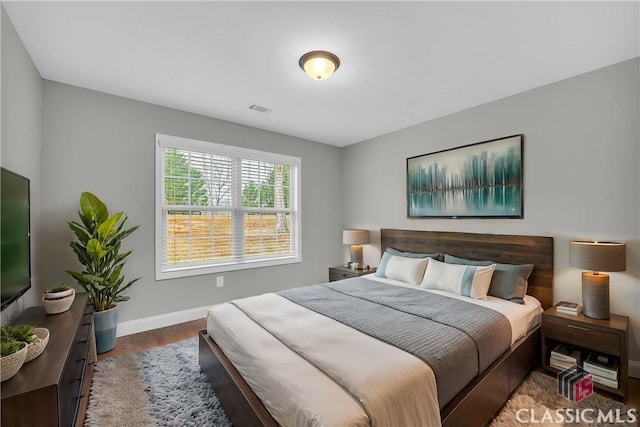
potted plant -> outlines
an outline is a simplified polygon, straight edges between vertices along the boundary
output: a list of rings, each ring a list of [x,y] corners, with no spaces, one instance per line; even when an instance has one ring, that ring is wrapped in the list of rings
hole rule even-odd
[[[3,332],[0,338],[0,382],[3,382],[15,376],[24,363],[27,353],[27,343],[15,340]]]
[[[44,351],[49,339],[49,331],[45,328],[38,328],[34,326],[25,324],[19,325],[5,325],[0,329],[0,333],[3,341],[10,341],[23,342],[27,343],[27,354],[24,363],[27,363],[39,356]]]
[[[140,278],[133,279],[125,284],[122,271],[127,257],[131,254],[132,250],[120,253],[122,241],[136,230],[139,226],[123,229],[127,218],[122,211],[110,216],[106,206],[98,197],[89,192],[82,192],[80,199],[79,222],[72,221],[67,224],[74,233],[77,239],[69,244],[84,267],[82,271],[67,271],[89,295],[90,300],[94,306],[94,322],[96,338],[97,353],[103,353],[112,349],[115,345],[117,318],[116,303],[129,300],[129,297],[121,294]]]

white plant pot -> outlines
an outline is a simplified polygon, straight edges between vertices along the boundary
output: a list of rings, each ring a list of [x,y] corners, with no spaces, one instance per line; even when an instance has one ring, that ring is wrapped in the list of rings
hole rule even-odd
[[[72,293],[68,296],[63,298],[54,299],[50,299],[42,298],[43,306],[47,314],[56,314],[64,312],[68,310],[72,304],[74,300],[75,296],[75,290],[71,289]]]

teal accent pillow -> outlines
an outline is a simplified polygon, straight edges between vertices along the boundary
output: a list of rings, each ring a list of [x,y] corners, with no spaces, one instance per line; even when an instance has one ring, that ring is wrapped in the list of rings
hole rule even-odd
[[[443,261],[443,254],[440,253],[424,254],[415,253],[398,251],[398,250],[391,248],[387,248],[383,254],[380,261],[375,274],[376,277],[386,278],[386,267],[389,260],[393,255],[398,256],[412,258],[425,258],[430,257],[439,261]]]
[[[476,299],[483,300],[487,300],[487,294],[495,267],[495,263],[488,266],[466,265],[459,265],[441,262],[434,260],[430,260],[427,264],[423,279],[420,287],[427,289],[436,289]]]
[[[480,261],[461,258],[446,254],[444,256],[444,262],[452,264],[475,265],[488,266],[486,265],[497,264],[492,277],[488,294],[500,298],[519,304],[524,304],[524,299],[527,289],[527,281],[533,270],[534,265],[530,264],[519,265],[495,263],[492,261]]]

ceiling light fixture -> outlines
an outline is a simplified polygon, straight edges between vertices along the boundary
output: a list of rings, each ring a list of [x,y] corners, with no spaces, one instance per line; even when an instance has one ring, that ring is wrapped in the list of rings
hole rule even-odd
[[[306,73],[310,77],[315,80],[323,80],[328,78],[340,67],[340,59],[334,54],[327,51],[312,51],[306,53],[300,58],[299,63],[300,66]]]

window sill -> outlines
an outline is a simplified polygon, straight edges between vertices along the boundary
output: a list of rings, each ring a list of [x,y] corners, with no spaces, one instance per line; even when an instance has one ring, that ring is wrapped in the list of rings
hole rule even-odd
[[[232,271],[242,270],[283,265],[298,263],[302,262],[301,256],[291,256],[287,257],[265,260],[248,261],[202,266],[175,267],[162,269],[162,267],[156,269],[156,280],[164,280],[203,275],[214,274]]]

